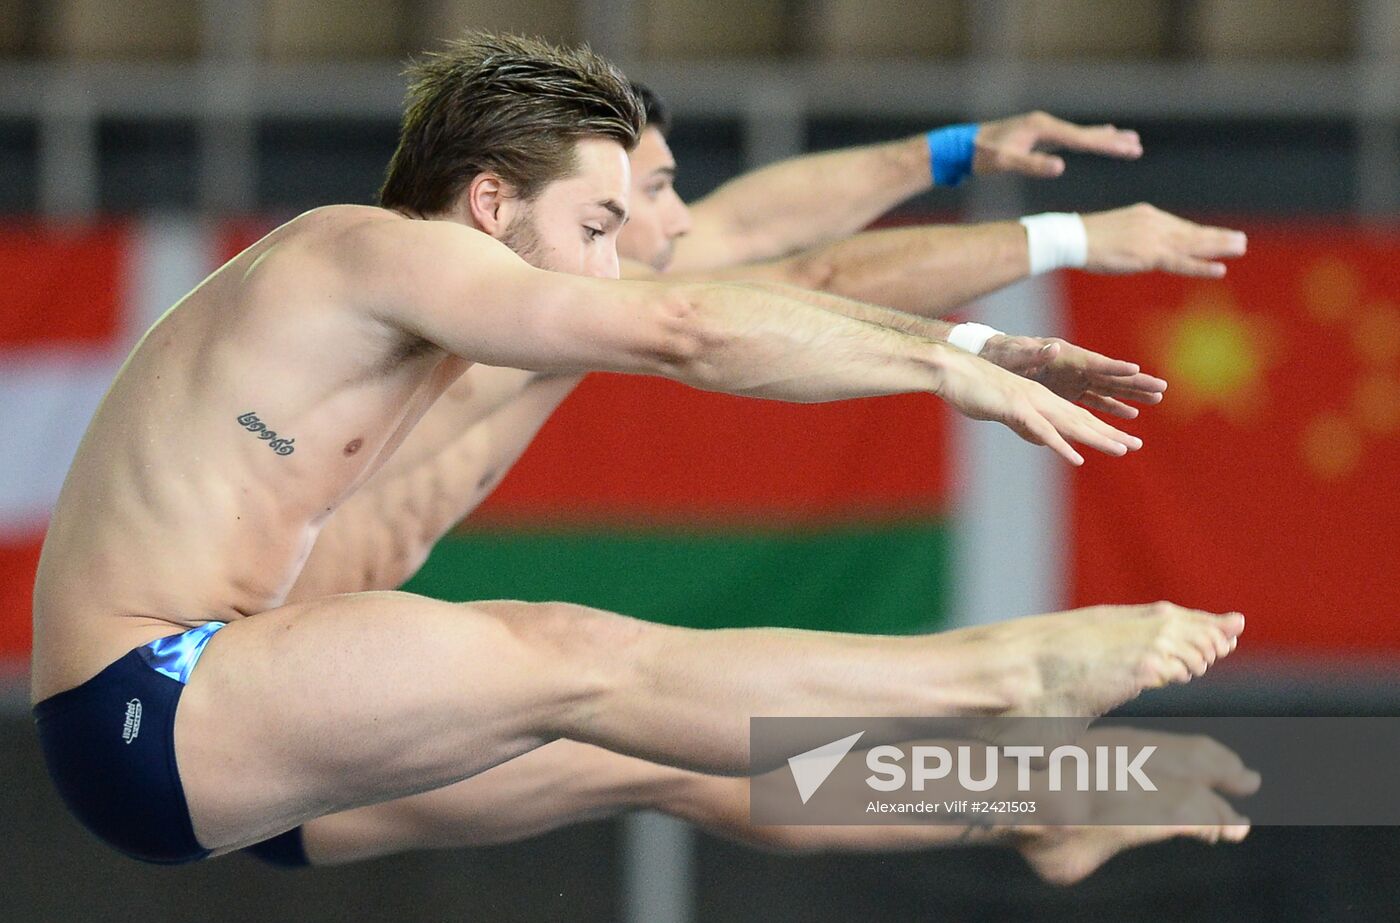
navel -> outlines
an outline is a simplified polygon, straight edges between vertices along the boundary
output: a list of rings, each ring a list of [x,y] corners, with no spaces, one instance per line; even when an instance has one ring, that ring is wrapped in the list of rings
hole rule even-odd
[[[364,441],[360,438],[355,438],[345,445],[343,452],[344,455],[349,456],[353,455],[358,452]]]

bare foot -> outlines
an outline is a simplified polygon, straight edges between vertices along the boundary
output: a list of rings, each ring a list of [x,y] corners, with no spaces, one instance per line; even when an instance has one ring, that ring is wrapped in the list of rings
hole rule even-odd
[[[1070,885],[1083,880],[1119,852],[1139,846],[1181,837],[1192,838],[1209,843],[1242,841],[1249,833],[1250,825],[1246,822],[1215,826],[1105,826],[1045,828],[1043,834],[1030,836],[1018,850],[1041,878],[1053,884]]]
[[[1249,833],[1251,823],[1205,784],[1193,781],[1163,780],[1159,785],[1160,793],[1172,798],[1182,815],[1196,820],[1210,818],[1211,823],[1142,826],[1110,825],[1111,817],[1097,818],[1098,825],[1025,827],[1017,829],[1018,850],[1040,877],[1054,884],[1068,885],[1083,880],[1116,854],[1130,848],[1175,838],[1193,838],[1209,843],[1242,841]],[[1091,813],[1096,805],[1106,805],[1110,811],[1124,802],[1113,799],[1090,799]]]
[[[1013,620],[990,626],[959,630],[938,637],[965,646],[957,655],[976,666],[979,673],[999,677],[1011,707],[1005,714],[1016,717],[1096,717],[1147,690],[1175,682],[1184,683],[1203,674],[1217,660],[1232,652],[1244,627],[1244,617],[1238,613],[1219,615],[1160,602],[1144,605],[1102,606]]]
[[[1259,791],[1260,775],[1247,767],[1233,750],[1208,737],[1119,728],[1101,730],[1094,728],[1081,740],[1087,746],[1106,741],[1116,744],[1129,740],[1160,748],[1154,772],[1161,804],[1150,810],[1141,798],[1087,792],[1076,798],[1043,798],[1046,819],[1057,819],[1060,824],[987,830],[988,837],[1012,844],[1043,880],[1065,885],[1084,880],[1108,860],[1127,849],[1177,838],[1199,839],[1206,843],[1238,843],[1249,834],[1249,822],[1217,793],[1243,797]],[[1141,825],[1144,816],[1164,809],[1172,824]],[[1114,819],[1135,819],[1139,824],[1113,825]]]

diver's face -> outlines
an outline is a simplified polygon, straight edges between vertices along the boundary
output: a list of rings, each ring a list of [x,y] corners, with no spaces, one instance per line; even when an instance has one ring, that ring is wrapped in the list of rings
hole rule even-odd
[[[538,268],[586,276],[614,278],[619,277],[618,236],[627,219],[630,173],[627,151],[617,142],[600,138],[587,138],[576,142],[575,158],[576,169],[570,176],[547,184],[531,200],[514,204],[511,219],[498,237],[526,261]]]
[[[619,237],[618,248],[623,257],[645,263],[658,271],[664,271],[672,261],[676,240],[690,230],[691,220],[687,206],[673,188],[677,165],[663,134],[657,128],[646,128],[629,158],[631,165],[631,218]]]

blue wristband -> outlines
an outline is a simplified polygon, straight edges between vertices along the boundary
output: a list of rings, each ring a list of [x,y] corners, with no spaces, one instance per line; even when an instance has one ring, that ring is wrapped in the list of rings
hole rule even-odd
[[[949,126],[930,131],[927,135],[933,184],[944,186],[956,186],[971,172],[974,152],[974,141],[979,128],[978,124],[969,123]]]

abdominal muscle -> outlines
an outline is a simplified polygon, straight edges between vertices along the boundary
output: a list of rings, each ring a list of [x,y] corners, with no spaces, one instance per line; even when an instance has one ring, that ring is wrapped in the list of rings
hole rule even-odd
[[[274,348],[229,350],[246,331],[227,329],[239,306],[218,302],[237,293],[215,276],[151,330],[121,372],[85,434],[51,520],[35,584],[32,695],[36,702],[81,683],[136,646],[212,621],[233,622],[282,605],[309,555],[325,519],[391,454],[427,407],[467,365],[436,351],[389,364],[351,331],[345,344],[317,343],[314,350],[296,342],[296,328],[278,331],[285,349],[302,351],[291,365]],[[249,412],[259,413],[296,443],[283,455],[239,419]]]
[[[326,518],[390,449],[394,429],[365,449],[366,436],[325,436],[341,454],[344,446],[360,438],[367,463],[321,467],[311,458],[289,464],[249,434],[239,432],[233,415],[225,414],[232,437],[246,436],[246,445],[227,445],[228,457],[216,465],[180,464],[168,458],[160,465],[134,464],[117,454],[94,449],[76,463],[50,526],[36,582],[33,685],[36,700],[78,684],[135,646],[212,621],[231,622],[282,606],[303,567]],[[306,445],[318,441],[314,429],[301,425],[297,442]]]

